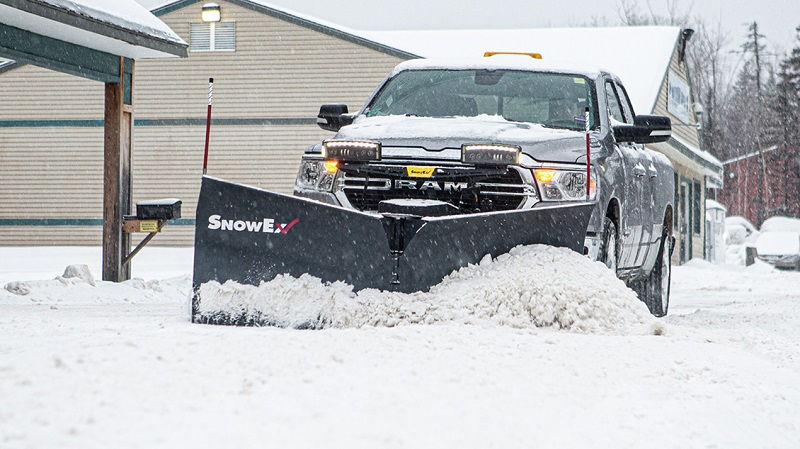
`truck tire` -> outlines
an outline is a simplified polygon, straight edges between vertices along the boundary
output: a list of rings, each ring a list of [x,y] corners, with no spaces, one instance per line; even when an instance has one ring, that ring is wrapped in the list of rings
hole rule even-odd
[[[616,274],[618,263],[619,251],[616,225],[611,218],[605,216],[604,220],[602,238],[602,245],[599,252],[599,261],[603,263]]]
[[[671,275],[671,251],[670,236],[665,234],[662,239],[656,263],[653,269],[649,275],[641,284],[641,288],[636,290],[642,301],[646,304],[651,314],[657,317],[663,317],[668,313],[670,289]]]

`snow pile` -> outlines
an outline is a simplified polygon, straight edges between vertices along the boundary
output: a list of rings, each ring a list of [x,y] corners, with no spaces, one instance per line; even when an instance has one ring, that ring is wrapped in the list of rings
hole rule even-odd
[[[458,269],[429,291],[408,294],[368,289],[355,293],[350,285],[339,282],[328,284],[307,274],[297,278],[282,276],[258,286],[244,285],[231,281],[221,284],[212,281],[201,286],[199,312],[203,317],[232,319],[242,323],[263,323],[285,327],[310,328],[332,327],[393,326],[418,323],[429,324],[444,322],[505,325],[519,328],[544,327],[587,333],[663,333],[662,324],[653,318],[634,294],[603,265],[569,250],[542,245],[534,245],[516,248],[494,260],[487,256],[478,264]]]
[[[139,278],[119,283],[96,281],[88,265],[68,265],[62,275],[49,280],[14,281],[6,283],[0,293],[0,304],[94,304],[180,302],[186,301],[189,294],[191,281],[188,275],[170,279],[145,281]]]
[[[730,216],[725,218],[725,227],[724,234],[726,258],[726,263],[730,265],[745,265],[746,253],[746,248],[754,245],[759,235],[758,229],[749,221],[745,218],[740,216]]]
[[[97,286],[95,280],[88,265],[82,264],[74,264],[66,267],[64,273],[61,277],[64,278],[76,278],[80,280],[93,286]]]
[[[741,245],[747,242],[748,235],[748,230],[744,226],[737,224],[733,224],[725,226],[725,241],[726,245]]]

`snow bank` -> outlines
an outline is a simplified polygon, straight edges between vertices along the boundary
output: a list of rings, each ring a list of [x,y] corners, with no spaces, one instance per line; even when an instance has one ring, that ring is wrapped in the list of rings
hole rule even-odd
[[[140,277],[119,283],[96,281],[87,265],[68,265],[62,275],[50,280],[14,281],[5,284],[0,292],[0,305],[7,304],[105,304],[134,303],[156,303],[160,302],[177,303],[187,301],[191,288],[191,280],[188,275],[168,279],[143,281]]]
[[[311,328],[332,327],[393,326],[418,323],[429,324],[444,322],[505,325],[519,328],[545,327],[585,333],[663,333],[662,324],[653,318],[634,294],[603,265],[569,250],[542,245],[516,248],[494,260],[487,257],[478,264],[458,269],[429,291],[408,294],[368,289],[355,293],[352,287],[342,282],[327,284],[307,274],[297,278],[282,276],[258,286],[244,285],[231,281],[221,284],[212,281],[201,286],[199,312],[208,317],[223,317],[250,323],[265,323],[284,327]]]

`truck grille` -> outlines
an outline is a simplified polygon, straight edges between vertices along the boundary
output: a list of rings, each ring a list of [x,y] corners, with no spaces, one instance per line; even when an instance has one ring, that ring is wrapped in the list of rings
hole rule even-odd
[[[536,197],[536,192],[532,185],[525,183],[517,170],[510,169],[504,174],[472,181],[469,177],[438,179],[435,175],[430,178],[408,178],[381,176],[368,177],[344,174],[341,186],[348,200],[354,208],[364,211],[376,211],[381,201],[391,199],[429,199],[443,201],[457,206],[462,213],[497,211],[517,209],[529,197]]]

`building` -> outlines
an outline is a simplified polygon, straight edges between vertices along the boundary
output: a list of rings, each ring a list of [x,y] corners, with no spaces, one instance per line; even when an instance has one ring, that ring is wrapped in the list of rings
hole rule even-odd
[[[480,56],[487,50],[541,52],[545,58],[576,60],[588,65],[606,67],[622,78],[638,112],[670,115],[675,125],[673,140],[653,147],[667,155],[677,167],[675,228],[681,232],[675,261],[702,256],[704,190],[721,186],[721,163],[700,149],[683,52],[688,35],[674,27],[577,28],[567,29],[377,32],[357,31],[270,5],[259,0],[220,0],[221,22],[202,22],[200,1],[178,0],[156,8],[153,12],[190,44],[189,58],[175,62],[143,61],[137,63],[134,174],[134,199],[174,196],[184,199],[184,220],[168,228],[158,240],[163,244],[191,244],[193,213],[200,181],[208,77],[215,77],[215,99],[209,174],[283,192],[291,191],[299,158],[305,147],[330,135],[316,127],[314,117],[322,103],[344,103],[356,110],[395,64],[410,58]],[[99,89],[76,78],[45,72],[30,66],[11,65],[0,68],[0,114],[0,236],[1,245],[60,244],[98,244],[102,190],[97,168],[101,162],[93,146],[102,131],[102,120],[92,112],[102,99]]]
[[[726,206],[729,216],[743,216],[759,228],[765,219],[777,215],[795,217],[800,217],[800,148],[774,146],[759,152],[753,152],[725,161],[725,187],[718,192],[717,200]],[[761,176],[763,169],[767,176]]]

